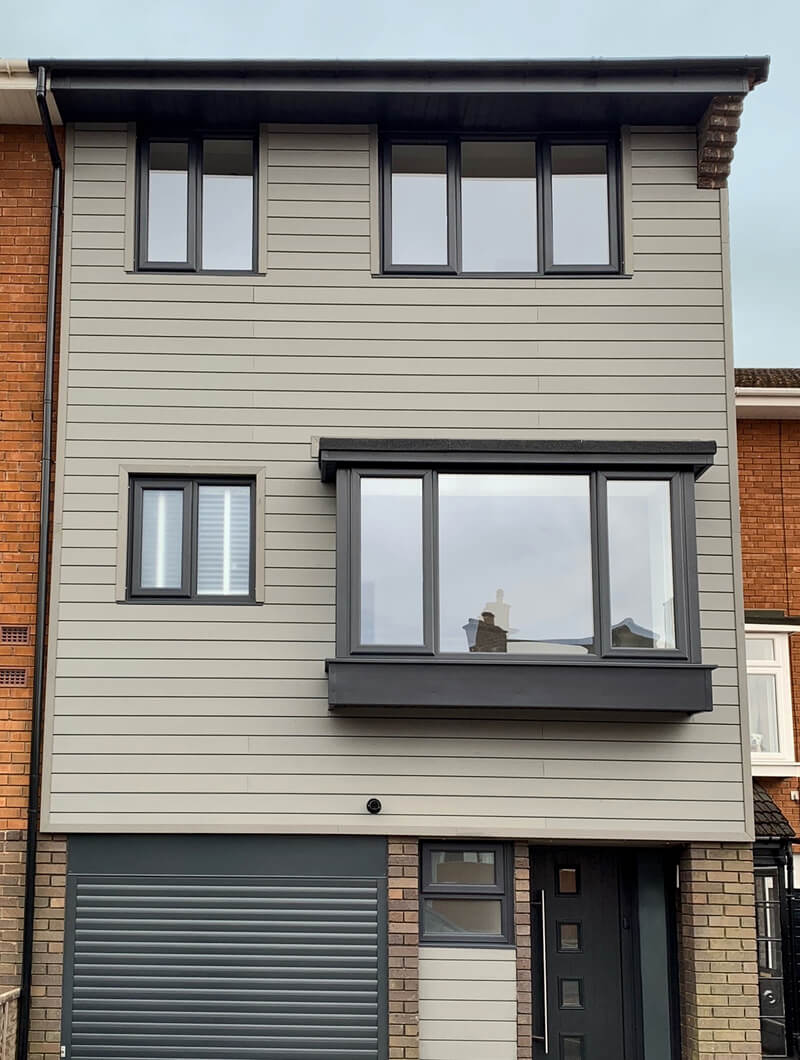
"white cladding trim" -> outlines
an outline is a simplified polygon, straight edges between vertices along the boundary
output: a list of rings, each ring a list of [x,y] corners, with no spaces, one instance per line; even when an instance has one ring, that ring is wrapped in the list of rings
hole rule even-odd
[[[420,946],[419,955],[419,1038],[420,1060],[517,1060],[517,992],[515,948],[459,947]]]
[[[726,373],[720,193],[695,187],[693,129],[630,130],[632,276],[595,279],[469,279],[372,276],[371,133],[366,126],[270,126],[266,276],[126,274],[125,211],[134,175],[127,126],[79,125],[68,130],[63,329],[43,826],[52,830],[329,832],[660,841],[746,838],[735,613]],[[458,713],[399,711],[376,718],[329,716],[323,660],[334,652],[335,494],[319,480],[311,439],[335,435],[623,439],[714,439],[719,447],[715,464],[697,483],[697,521],[704,662],[714,663],[714,712],[687,718]],[[210,471],[245,463],[264,467],[264,606],[118,603],[119,493],[125,468],[165,469],[187,464]],[[371,795],[384,802],[379,818],[364,811]]]

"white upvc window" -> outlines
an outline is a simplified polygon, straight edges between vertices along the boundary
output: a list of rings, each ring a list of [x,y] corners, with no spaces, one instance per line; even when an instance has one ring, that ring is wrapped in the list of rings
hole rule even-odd
[[[773,628],[747,627],[746,632],[746,652],[752,769],[755,775],[794,775],[796,763],[793,728],[791,677],[789,645],[789,632]]]

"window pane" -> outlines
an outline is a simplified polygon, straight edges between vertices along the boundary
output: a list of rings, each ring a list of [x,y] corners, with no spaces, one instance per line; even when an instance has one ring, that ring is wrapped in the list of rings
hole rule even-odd
[[[199,490],[197,540],[197,595],[247,595],[250,591],[250,543],[251,521],[250,513],[251,491],[248,485],[200,485]]]
[[[612,640],[612,647],[675,649],[675,628],[669,481],[609,480],[607,489]]]
[[[431,852],[431,884],[449,884],[463,886],[494,886],[496,881],[495,864],[495,856],[493,851],[446,850]]]
[[[773,661],[775,658],[775,648],[773,639],[764,637],[746,637],[746,656],[748,660],[757,661]]]
[[[186,262],[188,255],[188,145],[184,143],[151,143],[149,149],[148,196],[148,236],[147,257],[150,262]]]
[[[579,923],[573,922],[560,922],[558,925],[558,943],[557,948],[559,952],[571,952],[580,951],[581,947],[581,927]]]
[[[778,725],[776,679],[773,674],[747,674],[751,737],[751,750],[755,752],[778,753],[780,749],[778,734]]]
[[[420,645],[424,642],[423,603],[422,482],[419,478],[369,478],[361,478],[361,644]]]
[[[563,1009],[579,1009],[583,1007],[582,996],[582,979],[560,979],[559,1002],[559,1006]]]
[[[532,142],[465,142],[461,148],[462,171],[461,188],[462,239],[462,270],[467,271],[535,271],[537,267],[537,212],[535,146]]]
[[[591,265],[610,264],[607,158],[607,148],[603,145],[555,145],[551,147],[552,175],[553,243],[553,262],[557,265]]]
[[[141,588],[162,589],[181,589],[182,583],[183,489],[158,489],[144,488],[142,492]]]
[[[391,151],[391,199],[392,263],[413,265],[448,264],[447,202],[447,150],[445,145],[393,145]]]
[[[203,144],[202,209],[202,268],[207,269],[230,270],[250,270],[253,266],[253,143],[249,140],[205,140]]]
[[[430,934],[463,934],[497,936],[502,934],[501,900],[487,899],[426,898],[423,903],[423,932]]]
[[[562,1035],[560,1038],[560,1060],[584,1060],[583,1041],[583,1036],[573,1035]]]
[[[578,888],[579,870],[576,868],[565,868],[558,868],[557,883],[557,893],[560,895],[573,895],[578,893]]]
[[[442,652],[479,652],[588,654],[593,642],[589,482],[586,476],[440,474],[439,479],[440,636]]]

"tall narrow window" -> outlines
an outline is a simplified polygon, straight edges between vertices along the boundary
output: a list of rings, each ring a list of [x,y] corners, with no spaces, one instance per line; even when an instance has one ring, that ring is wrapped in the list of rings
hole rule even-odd
[[[755,873],[755,898],[762,1050],[765,1057],[787,1057],[786,1006],[784,991],[784,980],[779,868],[758,868]]]
[[[670,490],[669,480],[610,479],[607,484],[611,629],[611,647],[618,648],[674,649],[676,645]]]
[[[360,594],[360,636],[362,645],[422,646],[424,640],[423,575],[423,485],[421,478],[385,477],[364,477],[360,479],[361,545]]]
[[[747,683],[750,725],[750,741],[753,770],[756,775],[780,775],[781,766],[794,765],[795,756],[792,715],[791,671],[788,632],[775,629],[765,631],[755,626],[749,626],[746,633]]]
[[[246,479],[221,482],[210,478],[186,479],[169,478],[149,479],[134,477],[130,487],[130,540],[128,596],[132,598],[151,598],[245,600],[253,598],[254,481]]]
[[[391,149],[391,260],[393,264],[414,265],[446,265],[448,261],[448,200],[447,147],[443,144],[394,144]]]
[[[484,271],[535,272],[537,268],[537,193],[535,144],[528,141],[495,142],[476,141],[461,143],[461,208],[462,268],[463,272]]]
[[[142,270],[228,272],[249,272],[255,269],[256,224],[255,213],[256,162],[255,140],[251,137],[219,136],[206,138],[196,136],[142,139],[139,151],[139,205],[137,267]]]
[[[610,263],[609,224],[607,145],[555,145],[551,147],[552,244],[553,265],[557,266],[606,265]]]

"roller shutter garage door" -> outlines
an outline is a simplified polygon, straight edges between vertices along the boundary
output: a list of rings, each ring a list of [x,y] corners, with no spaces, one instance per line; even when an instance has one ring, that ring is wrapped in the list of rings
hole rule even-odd
[[[64,1005],[64,1042],[69,1060],[252,1060],[382,1060],[386,1053],[385,846],[373,840],[231,837],[83,837],[70,841]],[[269,872],[287,864],[291,871]]]

